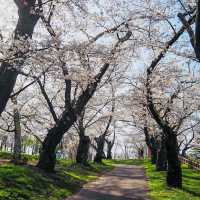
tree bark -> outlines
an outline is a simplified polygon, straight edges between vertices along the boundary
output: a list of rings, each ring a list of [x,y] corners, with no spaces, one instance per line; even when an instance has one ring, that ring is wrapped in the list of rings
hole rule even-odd
[[[17,107],[17,103],[16,99],[13,99],[14,105],[15,106],[14,111],[14,124],[15,128],[14,141],[14,147],[13,162],[16,164],[20,163],[21,159],[21,128],[20,119],[20,115],[19,111]]]
[[[80,136],[79,139],[79,143],[77,151],[76,160],[77,163],[85,165],[88,165],[88,160],[89,150],[90,144],[90,140],[89,136],[82,135],[84,136]]]
[[[97,151],[96,155],[94,159],[94,162],[98,163],[102,163],[102,161],[104,153],[105,136],[104,135],[100,135],[100,136],[95,138],[95,140],[97,144]]]
[[[187,156],[186,151],[188,150],[184,149],[183,149],[181,153],[181,156],[186,157]]]
[[[151,162],[152,164],[156,164],[157,156],[157,150],[153,148],[151,150]]]
[[[151,162],[152,164],[156,164],[157,156],[157,147],[155,138],[152,136],[150,136],[147,125],[145,123],[144,130],[143,128],[144,132],[146,145],[148,146],[151,152]]]
[[[182,175],[181,164],[178,157],[178,146],[177,137],[175,133],[171,132],[172,133],[168,133],[166,139],[167,159],[168,163],[167,178],[167,185],[170,187],[182,188]]]
[[[112,158],[112,148],[113,146],[112,141],[108,141],[107,144],[107,159],[111,160]]]
[[[157,152],[156,168],[157,171],[166,171],[167,169],[167,155],[165,141],[164,137],[162,136]]]
[[[195,22],[195,37],[194,42],[195,40],[194,44],[195,44],[194,48],[197,59],[200,60],[200,0],[198,0],[197,3],[196,19]]]
[[[105,139],[105,140],[107,144],[107,159],[110,159],[111,161],[112,157],[112,149],[115,143],[116,136],[115,127],[115,121],[114,124],[114,133],[112,141],[110,141],[107,139]]]
[[[89,136],[86,136],[85,133],[86,127],[85,129],[84,123],[85,109],[83,109],[77,121],[78,127],[79,142],[78,148],[77,149],[76,158],[76,162],[83,165],[88,165],[88,159],[90,144],[91,143],[90,140]]]
[[[15,85],[18,74],[18,72],[19,68],[23,65],[26,59],[26,54],[28,51],[27,47],[29,46],[28,41],[32,36],[34,29],[35,26],[39,18],[39,16],[35,11],[35,15],[32,11],[34,10],[35,0],[32,0],[27,3],[27,5],[22,5],[22,3],[18,3],[21,1],[15,0],[16,3],[18,7],[19,18],[18,21],[16,28],[14,32],[14,40],[7,54],[11,56],[14,60],[2,62],[1,66],[0,67],[0,116],[1,114],[5,108],[11,93],[12,92]]]
[[[3,136],[2,136],[1,149],[4,151],[6,151],[7,147],[7,143],[8,137],[9,136],[5,135]]]
[[[138,149],[138,159],[143,159],[144,157],[144,149],[142,147]]]
[[[42,145],[41,151],[40,154],[39,161],[37,165],[39,168],[44,170],[47,172],[54,172],[54,170],[56,162],[56,149],[57,145],[61,142],[62,138],[65,133],[73,124],[76,120],[77,117],[75,116],[73,112],[66,112],[68,113],[64,113],[62,117],[58,124],[49,130],[47,135]]]
[[[104,131],[103,134],[98,137],[95,138],[95,140],[97,144],[97,151],[96,155],[94,159],[94,162],[98,163],[102,163],[103,155],[105,155],[104,151],[104,147],[106,139],[107,134],[113,118],[113,115],[110,115],[108,122]],[[112,108],[111,110],[112,114],[114,113],[115,107],[115,101],[114,94],[113,85],[112,88]],[[113,142],[112,146],[114,144]],[[105,156],[104,159],[106,158]],[[115,135],[114,136],[115,138]]]

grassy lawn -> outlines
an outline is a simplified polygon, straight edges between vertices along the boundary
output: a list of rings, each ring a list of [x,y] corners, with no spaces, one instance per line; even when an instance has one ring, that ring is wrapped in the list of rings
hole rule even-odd
[[[11,163],[1,164],[0,167],[0,200],[55,200],[62,200],[67,197],[74,193],[78,190],[87,182],[95,179],[104,171],[110,170],[114,167],[108,164],[104,164],[100,165],[91,163],[89,167],[83,167],[74,164],[70,161],[59,161],[58,165],[57,165],[55,174],[47,174],[39,170],[35,167],[30,165],[21,165],[16,166]],[[1,158],[5,156],[4,154]]]
[[[150,191],[150,196],[152,200],[200,200],[200,173],[196,171],[190,169],[185,165],[182,166],[183,174],[183,190],[177,189],[171,189],[167,187],[165,181],[166,173],[164,172],[156,172],[155,169],[154,165],[150,164],[147,160],[146,162],[145,160],[144,165],[146,169],[146,173],[149,180],[149,185],[151,192]]]
[[[38,159],[38,157],[34,155],[21,154],[22,160],[22,161],[26,163],[27,162],[36,162]],[[13,156],[12,154],[8,152],[4,152],[0,151],[0,159],[6,159],[10,160],[14,157]]]

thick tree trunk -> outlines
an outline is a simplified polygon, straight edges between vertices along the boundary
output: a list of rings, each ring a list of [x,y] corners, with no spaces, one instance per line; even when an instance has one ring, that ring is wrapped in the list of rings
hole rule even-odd
[[[80,164],[87,165],[88,163],[89,148],[90,146],[90,140],[89,136],[87,136],[83,135],[85,136],[80,136],[79,139],[79,143],[77,151],[76,160],[76,162]]]
[[[182,188],[182,175],[181,164],[178,157],[178,146],[177,137],[175,133],[171,132],[172,133],[168,133],[166,139],[167,159],[168,163],[167,178],[167,184],[169,187],[173,187]]]
[[[78,118],[78,129],[79,139],[79,143],[76,154],[76,162],[83,165],[88,165],[88,160],[90,144],[91,143],[90,140],[89,136],[86,136],[85,133],[84,121],[85,109],[83,109],[79,117]]]
[[[56,162],[56,149],[57,145],[61,142],[63,136],[69,129],[73,124],[76,121],[77,117],[78,116],[74,115],[73,111],[68,111],[70,112],[64,112],[62,117],[61,118],[61,119],[54,127],[49,130],[47,135],[44,141],[43,142],[42,147],[40,153],[39,161],[37,165],[40,169],[42,169],[47,172],[54,172],[54,170]]]
[[[56,162],[56,148],[57,146],[60,142],[65,132],[63,132],[63,130],[56,127],[50,129],[47,135],[47,136],[44,141],[42,147],[40,154],[39,161],[37,165],[39,168],[44,170],[47,172],[54,172],[54,170]]]
[[[159,147],[157,151],[157,155],[156,168],[157,171],[166,171],[167,169],[167,155],[165,143],[165,138],[164,140],[163,136],[160,142]]]
[[[98,163],[102,163],[102,161],[104,153],[105,136],[103,135],[98,136],[100,137],[95,138],[95,140],[97,144],[97,151],[96,155],[94,159],[94,162]]]
[[[14,150],[13,159],[14,163],[18,164],[21,160],[21,131],[20,116],[19,111],[17,107],[15,107],[14,110],[14,124],[15,128],[14,143]],[[15,106],[17,106],[17,103],[15,99],[14,102]]]
[[[11,68],[12,66],[9,64],[5,62],[1,64],[0,71],[0,115],[4,110],[11,93],[13,90],[17,77],[18,73],[17,74],[16,70]]]
[[[18,58],[17,60],[13,60],[10,62],[6,61],[1,64],[0,69],[0,115],[4,110],[9,98],[11,93],[13,90],[17,77],[18,74],[17,69],[21,67],[24,63],[26,58],[26,52],[28,52],[28,41],[32,36],[34,29],[35,26],[39,18],[39,15],[33,13],[35,1],[31,0],[26,6],[22,6],[20,2],[18,6],[19,10],[19,18],[14,34],[14,41],[11,46],[7,54],[12,57],[14,57]]]

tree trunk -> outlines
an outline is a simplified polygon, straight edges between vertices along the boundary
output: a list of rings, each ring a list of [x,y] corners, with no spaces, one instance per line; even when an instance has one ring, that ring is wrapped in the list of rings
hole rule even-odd
[[[0,115],[4,110],[11,93],[13,90],[16,80],[18,74],[17,73],[15,69],[9,68],[12,66],[5,62],[1,64],[0,71]]]
[[[102,163],[102,161],[104,153],[105,136],[103,135],[98,136],[100,137],[95,138],[95,140],[97,144],[97,151],[96,155],[94,159],[94,162],[98,163]]]
[[[50,129],[42,145],[42,148],[40,154],[39,161],[37,165],[40,169],[42,169],[47,172],[54,172],[54,170],[56,162],[56,156],[55,151],[57,146],[61,141],[63,136],[71,127],[77,119],[77,116],[79,116],[86,105],[95,92],[97,87],[101,80],[101,79],[109,67],[109,63],[105,63],[98,73],[94,78],[95,82],[90,83],[80,96],[79,96],[77,102],[76,100],[75,106],[69,106],[69,108],[63,112],[61,117],[56,123],[53,128]]]
[[[29,46],[28,41],[32,36],[34,29],[35,26],[39,18],[39,14],[33,14],[33,9],[35,2],[34,0],[28,2],[26,6],[18,5],[19,11],[19,17],[17,25],[14,34],[14,40],[8,52],[7,51],[8,56],[19,58],[10,62],[6,61],[1,64],[0,69],[0,115],[4,110],[9,98],[11,93],[13,90],[17,77],[18,73],[16,67],[16,65],[19,69],[24,63],[26,59],[26,55],[25,55],[28,51],[27,47]]]
[[[79,143],[77,151],[76,160],[76,162],[80,164],[87,165],[88,163],[89,148],[90,146],[90,140],[89,136],[87,136],[83,135],[85,136],[80,136],[79,139]]]
[[[175,133],[171,132],[167,134],[166,140],[167,158],[168,163],[167,178],[167,185],[170,187],[182,188],[182,175],[181,164],[178,157],[178,146],[177,137]]]
[[[2,150],[5,151],[7,150],[7,145],[8,135],[7,137],[6,135],[2,137]]]
[[[47,136],[44,141],[42,145],[41,151],[40,154],[39,161],[37,165],[39,168],[44,170],[49,173],[54,172],[56,161],[56,148],[58,144],[59,144],[62,139],[62,137],[64,134],[63,129],[58,127],[51,128],[48,132]]]
[[[16,107],[17,105],[17,103],[15,99],[13,100],[15,108],[14,109],[14,124],[15,128],[14,141],[14,149],[13,160],[15,164],[16,162],[16,164],[20,162],[21,158],[21,131],[20,116],[18,108]]]
[[[34,153],[33,151],[34,155],[38,155],[40,147],[40,143],[36,142],[36,144],[34,146]]]
[[[143,159],[144,157],[144,152],[143,148],[139,148],[138,151],[138,159]]]
[[[2,144],[2,138],[1,138],[0,151],[4,150],[3,149],[3,144],[2,146],[3,142]]]
[[[112,149],[113,145],[111,141],[108,141],[107,144],[107,159],[111,160],[112,158]]]
[[[155,148],[151,148],[151,162],[152,164],[156,164],[157,158],[157,149]]]
[[[186,153],[187,150],[185,149],[183,149],[181,153],[181,156],[186,157],[187,154]]]
[[[156,168],[157,171],[166,171],[167,169],[167,154],[166,150],[165,141],[164,137],[162,137],[160,142],[159,147],[157,151],[157,155]]]
[[[151,152],[151,162],[152,164],[156,164],[157,156],[157,144],[156,140],[154,136],[150,136],[147,125],[144,126],[145,141]]]

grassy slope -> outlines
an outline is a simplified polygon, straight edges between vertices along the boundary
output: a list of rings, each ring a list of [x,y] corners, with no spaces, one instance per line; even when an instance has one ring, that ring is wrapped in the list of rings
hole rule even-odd
[[[150,195],[151,200],[200,200],[200,172],[195,171],[190,169],[185,165],[182,166],[183,174],[183,190],[175,189],[171,189],[167,187],[165,182],[166,172],[156,172],[155,170],[155,166],[150,163],[149,161],[145,160],[126,160],[124,161],[110,161],[107,163],[112,164],[118,164],[116,163],[123,164],[129,164],[142,165],[144,166],[146,170],[146,174],[148,178],[148,180],[150,191],[149,195]]]
[[[22,166],[16,166],[10,163],[0,165],[0,200],[42,200],[46,199],[51,200],[62,200],[75,192],[82,187],[82,185],[89,181],[96,179],[102,171],[109,170],[113,168],[111,165],[102,165],[92,164],[87,167],[82,167],[74,164],[70,161],[60,161],[57,166],[55,174],[46,174],[40,171],[36,167],[26,165]]]
[[[200,173],[190,169],[185,165],[182,166],[183,174],[183,190],[177,189],[171,189],[167,187],[165,181],[166,173],[164,172],[157,172],[155,171],[155,167],[151,164],[149,162],[145,161],[145,165],[147,176],[149,179],[149,186],[151,191],[150,194],[152,200],[200,200]]]

